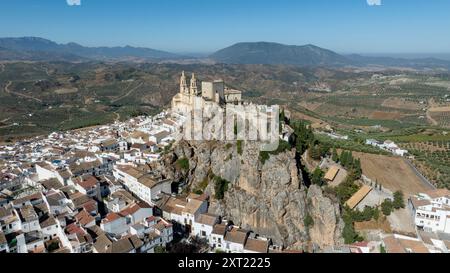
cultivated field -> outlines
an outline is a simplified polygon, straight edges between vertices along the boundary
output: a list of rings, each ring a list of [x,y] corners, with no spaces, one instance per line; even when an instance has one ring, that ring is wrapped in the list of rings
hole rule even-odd
[[[414,163],[421,172],[439,187],[450,187],[450,141],[428,141],[426,142],[415,142],[402,144],[402,146],[409,150],[415,157]]]
[[[402,116],[402,114],[398,112],[389,112],[375,111],[370,115],[370,119],[381,120],[397,120],[401,118]]]

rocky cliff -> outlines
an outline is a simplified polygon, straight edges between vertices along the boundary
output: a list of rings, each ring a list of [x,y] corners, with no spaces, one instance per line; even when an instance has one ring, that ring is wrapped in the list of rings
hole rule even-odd
[[[341,234],[343,222],[340,216],[339,207],[322,194],[322,190],[318,186],[305,187],[295,159],[295,151],[287,151],[270,157],[264,164],[259,160],[259,150],[257,145],[249,143],[242,144],[242,149],[239,154],[236,144],[227,144],[215,142],[181,142],[174,146],[171,152],[165,156],[164,164],[161,168],[165,175],[176,180],[186,179],[191,190],[201,189],[213,196],[210,206],[210,212],[222,215],[244,228],[250,229],[261,235],[269,236],[277,244],[296,249],[303,249],[310,241],[321,248],[342,243]],[[229,186],[222,201],[214,198],[214,177],[220,177],[230,182]],[[189,159],[189,170],[182,170],[177,166],[176,161],[181,158]],[[308,214],[312,217],[314,224],[306,229],[304,221]]]

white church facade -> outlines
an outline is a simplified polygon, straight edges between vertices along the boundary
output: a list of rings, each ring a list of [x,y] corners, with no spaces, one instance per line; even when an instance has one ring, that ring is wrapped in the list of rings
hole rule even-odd
[[[198,81],[193,73],[188,86],[188,83],[184,72],[183,70],[180,80],[180,86],[179,93],[174,96],[172,100],[172,111],[180,113],[185,113],[191,110],[194,104],[204,109],[215,104],[216,105],[223,105],[229,103],[239,104],[242,103],[242,92],[238,90],[227,89],[223,80],[216,80],[212,82],[201,82],[201,91],[198,86]]]

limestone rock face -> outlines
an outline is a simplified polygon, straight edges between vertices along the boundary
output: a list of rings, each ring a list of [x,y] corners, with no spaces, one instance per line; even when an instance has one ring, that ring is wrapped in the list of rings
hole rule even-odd
[[[236,144],[212,142],[179,142],[174,148],[172,154],[166,155],[164,162],[169,173],[165,175],[177,179],[187,178],[191,189],[197,188],[202,182],[211,178],[211,174],[227,180],[230,184],[223,200],[215,200],[214,195],[214,181],[210,181],[204,192],[211,194],[210,212],[222,215],[243,228],[250,229],[261,235],[270,237],[275,244],[298,249],[304,248],[311,241],[321,248],[341,243],[340,235],[343,227],[338,207],[328,198],[322,195],[322,191],[319,187],[313,186],[308,191],[303,183],[303,179],[298,169],[294,150],[271,156],[263,165],[259,159],[259,145],[252,143],[243,144],[242,154],[238,153]],[[184,174],[170,165],[181,157],[188,158],[190,169],[188,173]],[[305,227],[304,220],[308,212],[313,218],[315,224],[308,231]]]
[[[319,186],[314,185],[309,188],[307,196],[309,202],[308,211],[314,221],[314,225],[310,228],[309,233],[311,241],[322,248],[333,244],[340,245],[344,243],[342,236],[341,238],[342,231],[344,227],[344,223],[340,215],[339,205],[330,201],[332,200],[324,196],[322,191]]]

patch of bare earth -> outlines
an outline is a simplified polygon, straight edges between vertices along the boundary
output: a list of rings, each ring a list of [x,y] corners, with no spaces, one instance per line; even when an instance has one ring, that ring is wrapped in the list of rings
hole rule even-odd
[[[389,112],[375,111],[370,115],[370,119],[381,120],[397,120],[401,118],[402,116],[402,114],[398,112]]]
[[[377,182],[386,188],[393,192],[401,190],[406,196],[415,195],[415,194],[429,190],[429,186],[424,184],[424,182],[419,178],[411,167],[405,162],[403,158],[381,155],[354,152],[353,155],[361,160],[361,163],[363,174],[372,180]]]
[[[373,219],[369,221],[361,222],[355,222],[354,225],[356,231],[373,230],[381,230],[385,232],[386,233],[392,233],[392,230],[390,225],[389,222],[385,216],[380,216],[378,220]]]

